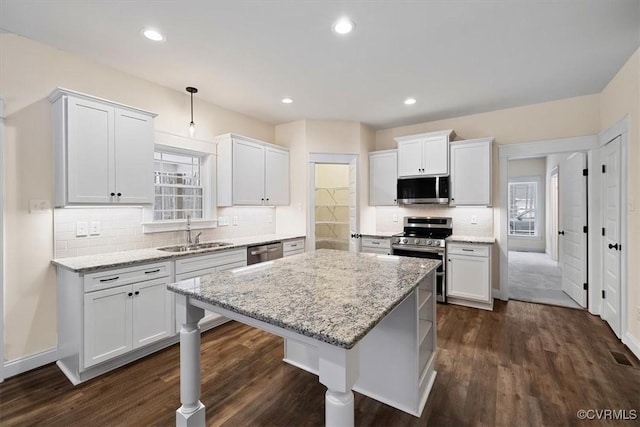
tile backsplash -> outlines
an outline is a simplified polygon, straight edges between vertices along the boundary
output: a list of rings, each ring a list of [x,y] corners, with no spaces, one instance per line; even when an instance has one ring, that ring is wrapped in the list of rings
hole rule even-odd
[[[453,221],[453,230],[455,235],[462,235],[482,237],[493,237],[493,208],[479,207],[453,207],[434,205],[411,205],[413,206],[383,207],[376,207],[376,231],[381,232],[403,232],[403,218],[406,216],[422,216],[451,217]],[[472,217],[477,220],[477,224],[471,224]],[[397,222],[392,221],[395,214],[397,218]]]
[[[56,258],[98,254],[119,251],[157,247],[185,243],[185,231],[142,233],[143,209],[139,207],[118,207],[116,208],[70,208],[54,210],[54,236],[55,246],[54,253]],[[231,208],[218,208],[217,213],[218,217],[225,216],[231,219],[231,225],[211,229],[199,230],[203,232],[201,238],[202,242],[228,238],[275,233],[275,209],[271,207],[235,207]],[[76,237],[76,222],[85,222],[89,225],[96,221],[100,223],[100,235]],[[238,225],[233,225],[233,217],[238,217]]]

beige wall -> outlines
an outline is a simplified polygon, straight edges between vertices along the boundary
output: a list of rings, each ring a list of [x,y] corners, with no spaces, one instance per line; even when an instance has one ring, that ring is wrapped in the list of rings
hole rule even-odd
[[[531,159],[511,160],[508,163],[508,178],[535,177],[539,178],[538,196],[539,204],[537,207],[539,214],[539,236],[535,237],[508,237],[509,250],[522,251],[545,252],[546,244],[545,234],[546,224],[545,206],[546,204],[545,178],[546,170],[546,158],[535,158]]]
[[[159,113],[155,123],[157,130],[188,136],[189,98],[186,92],[182,93],[140,79],[78,56],[9,33],[1,33],[0,38],[0,96],[5,102],[5,226],[5,286],[4,321],[5,357],[9,360],[36,353],[57,346],[55,272],[49,264],[53,256],[53,214],[28,214],[29,199],[53,200],[53,170],[51,120],[51,108],[46,98],[56,86],[60,86]],[[196,97],[194,101],[194,118],[197,125],[196,138],[210,140],[216,135],[232,132],[271,142],[275,141],[275,126],[204,102]],[[185,81],[185,87],[198,82]]]
[[[600,96],[600,129],[605,130],[615,123],[627,116],[629,120],[628,147],[628,203],[635,205],[632,211],[631,206],[627,206],[627,215],[628,227],[627,232],[628,286],[627,321],[629,332],[635,337],[636,342],[640,342],[640,321],[635,314],[640,306],[640,265],[637,261],[640,257],[640,208],[638,204],[640,200],[640,68],[640,48],[634,54],[604,89]]]

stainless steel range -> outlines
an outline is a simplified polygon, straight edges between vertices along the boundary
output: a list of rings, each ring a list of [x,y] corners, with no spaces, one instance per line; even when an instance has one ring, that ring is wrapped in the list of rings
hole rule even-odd
[[[440,260],[442,264],[437,270],[436,278],[437,282],[437,302],[446,302],[446,275],[445,254],[446,250],[445,239],[453,234],[452,223],[452,219],[443,217],[404,217],[404,232],[393,236],[391,240],[392,255],[407,256]]]

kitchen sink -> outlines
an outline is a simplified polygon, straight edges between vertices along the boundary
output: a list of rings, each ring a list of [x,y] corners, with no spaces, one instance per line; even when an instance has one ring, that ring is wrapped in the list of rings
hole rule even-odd
[[[233,243],[219,242],[209,242],[207,243],[203,243],[192,245],[181,245],[173,246],[158,248],[160,250],[170,252],[187,252],[205,249],[216,248],[220,247],[229,246]]]

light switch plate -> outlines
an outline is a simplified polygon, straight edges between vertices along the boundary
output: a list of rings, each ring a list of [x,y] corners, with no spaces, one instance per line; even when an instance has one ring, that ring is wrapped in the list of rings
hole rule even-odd
[[[476,215],[472,215],[471,218],[471,224],[477,224],[478,220],[477,221],[477,217]]]
[[[394,213],[392,216],[392,221],[394,222],[398,222],[398,215]]]
[[[96,221],[92,221],[90,224],[89,233],[91,235],[100,235],[100,222]]]
[[[51,206],[49,200],[29,200],[29,213],[32,214],[43,214],[48,212],[51,208]]]
[[[82,222],[77,222],[76,225],[76,237],[83,237],[88,235],[88,225],[86,221]]]
[[[237,226],[239,223],[239,221],[238,216],[233,216],[233,226]]]

